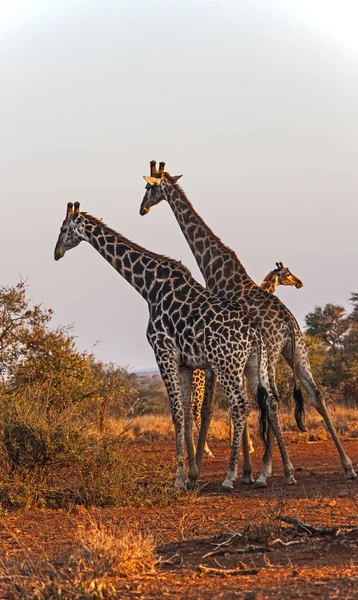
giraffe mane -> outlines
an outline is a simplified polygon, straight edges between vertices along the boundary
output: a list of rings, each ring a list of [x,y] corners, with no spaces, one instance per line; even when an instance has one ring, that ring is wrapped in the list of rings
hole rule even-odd
[[[124,242],[134,249],[144,253],[149,256],[155,259],[172,263],[173,264],[184,272],[191,277],[192,277],[191,271],[180,261],[174,259],[165,255],[158,254],[151,251],[130,240],[121,234],[110,227],[99,219],[91,215],[86,212],[81,211],[81,215],[85,217],[91,224],[99,226],[104,229],[110,234],[114,236],[117,239]]]
[[[214,233],[197,212],[181,187],[171,176],[169,173],[165,173],[166,177],[170,183],[183,198],[188,204],[195,215],[197,219],[200,224],[205,230],[209,229],[213,238],[225,249],[225,251],[229,253],[236,261],[240,262],[237,253],[233,249],[228,246],[217,236]],[[247,273],[243,266],[241,265],[244,270]]]

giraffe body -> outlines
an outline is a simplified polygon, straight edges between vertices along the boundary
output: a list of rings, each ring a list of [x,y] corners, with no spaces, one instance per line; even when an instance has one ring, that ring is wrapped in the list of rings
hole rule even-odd
[[[280,438],[279,423],[276,417],[276,401],[269,387],[267,355],[261,334],[242,307],[234,307],[224,300],[218,298],[194,280],[190,273],[181,263],[160,255],[155,254],[131,242],[93,217],[85,213],[81,213],[77,202],[74,213],[70,203],[55,249],[56,261],[82,241],[88,241],[147,301],[149,312],[147,338],[154,351],[160,372],[167,388],[176,440],[177,470],[176,487],[181,488],[194,486],[199,473],[202,449],[206,438],[208,419],[203,423],[199,438],[197,456],[193,444],[191,396],[193,369],[207,369],[212,375],[212,381],[218,378],[227,396],[234,425],[234,435],[228,472],[223,485],[223,489],[232,489],[237,473],[238,458],[242,435],[249,408],[243,386],[243,372],[248,363],[257,374],[257,391],[264,396],[270,419],[274,419],[275,434]],[[282,439],[281,451],[285,465],[285,474],[288,479],[293,478],[293,470]],[[185,444],[187,451],[189,470],[186,482]],[[207,402],[209,416],[212,405],[212,395]]]
[[[181,188],[176,183],[177,179],[164,172],[164,162],[159,172],[151,171],[151,177],[144,177],[147,182],[146,192],[141,205],[140,214],[146,214],[155,205],[164,200],[168,202],[191,249],[205,280],[207,288],[218,296],[242,305],[261,329],[267,347],[270,386],[277,399],[278,393],[275,378],[276,366],[281,353],[293,370],[295,385],[295,394],[296,405],[300,410],[301,394],[296,385],[297,376],[309,394],[313,404],[324,420],[338,450],[346,479],[352,479],[356,477],[351,460],[345,452],[330,418],[324,399],[313,378],[310,366],[307,350],[302,333],[296,320],[286,306],[274,295],[262,289],[251,279],[234,251],[229,248],[217,237],[196,212]],[[269,447],[265,454],[263,472],[270,474],[272,467],[272,451],[273,437],[269,435]],[[257,383],[257,374],[251,369],[246,371],[250,386],[255,388]],[[267,476],[261,474],[257,485],[266,485]],[[303,428],[298,410],[295,414],[298,424]]]

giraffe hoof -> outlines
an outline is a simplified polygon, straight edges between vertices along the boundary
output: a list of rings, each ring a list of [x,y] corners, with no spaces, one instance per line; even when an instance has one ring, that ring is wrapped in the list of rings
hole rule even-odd
[[[210,451],[208,452],[206,452],[205,455],[206,458],[215,458],[214,454]]]
[[[186,489],[185,483],[181,480],[179,482],[177,479],[174,485],[174,488],[179,491],[185,491]]]
[[[196,480],[193,480],[188,478],[185,483],[185,490],[190,491],[194,491],[196,487]]]
[[[253,490],[254,489],[266,488],[267,486],[267,482],[265,482],[257,480],[254,484],[253,486]]]
[[[287,485],[293,485],[297,484],[297,480],[292,476],[290,476],[287,480],[287,482],[286,480]]]
[[[352,468],[345,472],[345,478],[349,480],[351,480],[356,479],[357,475],[353,469],[354,468]]]
[[[255,483],[255,481],[251,474],[246,474],[242,476],[241,481],[241,485],[251,485]]]
[[[220,492],[227,493],[231,493],[233,491],[234,487],[233,488],[233,483],[229,484],[228,484],[224,482],[221,486],[220,488]]]

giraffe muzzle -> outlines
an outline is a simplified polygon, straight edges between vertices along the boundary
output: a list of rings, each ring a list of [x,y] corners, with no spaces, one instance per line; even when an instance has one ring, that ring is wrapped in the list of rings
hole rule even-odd
[[[63,257],[65,253],[62,249],[56,247],[54,253],[54,257],[55,261],[57,261]]]

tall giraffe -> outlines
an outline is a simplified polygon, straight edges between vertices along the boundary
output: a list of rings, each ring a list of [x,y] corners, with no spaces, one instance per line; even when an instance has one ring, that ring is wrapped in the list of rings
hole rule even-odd
[[[242,435],[249,408],[243,387],[243,372],[248,362],[257,374],[257,397],[263,412],[267,411],[279,443],[287,479],[293,478],[293,468],[285,448],[277,412],[277,403],[269,387],[266,349],[260,332],[242,306],[234,307],[211,293],[194,280],[189,271],[181,263],[149,251],[130,241],[91,215],[80,212],[80,203],[68,203],[65,219],[61,227],[54,254],[55,260],[62,258],[67,251],[75,247],[82,241],[90,243],[142,296],[147,301],[149,312],[147,338],[154,351],[159,369],[167,389],[176,438],[177,473],[176,488],[191,488],[195,485],[201,465],[196,459],[192,428],[191,391],[193,369],[198,368],[210,370],[212,381],[218,378],[227,396],[234,424],[234,435],[228,472],[223,483],[223,490],[231,490],[237,474],[238,458]],[[189,467],[187,481],[184,448],[186,443]],[[210,423],[211,415],[209,409],[205,416]],[[212,400],[208,397],[208,407],[212,407]]]
[[[303,407],[301,393],[296,384],[297,375],[311,397],[312,403],[324,420],[338,450],[346,479],[352,479],[356,477],[352,462],[345,452],[329,415],[323,395],[316,385],[312,374],[307,351],[302,333],[296,320],[284,304],[275,296],[262,289],[251,279],[234,251],[228,247],[217,237],[196,212],[175,178],[165,171],[165,163],[160,163],[159,173],[156,169],[156,162],[151,161],[151,176],[143,176],[147,183],[146,190],[140,209],[142,215],[148,213],[151,207],[164,200],[168,202],[192,251],[205,280],[207,288],[218,296],[243,305],[254,320],[260,327],[265,339],[269,360],[268,364],[271,390],[278,397],[275,375],[278,359],[281,353],[293,370],[295,384],[294,393],[296,404],[296,421],[300,424],[300,412]],[[270,433],[265,457],[266,472],[256,485],[266,485],[266,478],[271,474],[273,437]],[[207,431],[203,426],[199,436],[198,451],[202,452]],[[250,373],[249,379],[255,382],[255,375]]]
[[[270,293],[274,293],[279,285],[288,286],[293,286],[298,289],[303,286],[301,280],[291,273],[290,269],[284,266],[282,262],[276,262],[276,268],[269,272],[264,279],[260,287]],[[194,420],[198,431],[200,431],[201,423],[201,410],[204,398],[205,386],[205,372],[201,370],[194,370],[193,376],[192,399],[192,405]],[[245,463],[249,464],[247,455],[253,451],[253,446],[247,430],[244,434],[243,445],[244,455],[244,471],[247,475],[243,477],[243,483],[251,483],[251,479],[248,476],[249,466],[245,466]],[[207,457],[214,456],[206,441],[204,447],[204,452]]]

